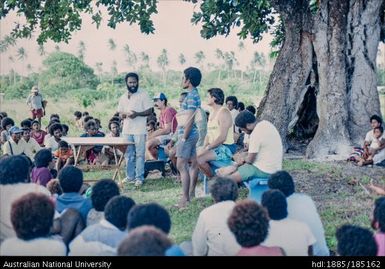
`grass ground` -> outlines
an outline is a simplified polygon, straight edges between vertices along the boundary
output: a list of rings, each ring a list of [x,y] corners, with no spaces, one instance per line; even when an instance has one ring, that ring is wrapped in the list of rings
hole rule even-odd
[[[302,160],[284,160],[284,169],[290,172],[295,179],[297,191],[309,194],[315,202],[320,213],[325,229],[327,241],[330,248],[335,251],[336,247],[335,230],[343,224],[350,223],[370,228],[370,221],[375,195],[367,193],[363,187],[372,179],[375,183],[385,185],[385,174],[383,168],[360,168],[344,163],[318,163]],[[148,180],[139,190],[130,185],[124,186],[123,193],[131,197],[138,203],[156,202],[166,207],[171,214],[172,222],[171,238],[178,243],[190,239],[198,217],[201,210],[213,203],[212,199],[208,196],[194,199],[187,209],[180,210],[173,207],[180,197],[181,185],[170,178],[154,178]],[[93,180],[112,177],[112,171],[93,171],[84,173],[86,180]],[[240,199],[247,197],[247,189],[243,188],[240,192]],[[198,184],[197,190],[202,193],[202,184]]]

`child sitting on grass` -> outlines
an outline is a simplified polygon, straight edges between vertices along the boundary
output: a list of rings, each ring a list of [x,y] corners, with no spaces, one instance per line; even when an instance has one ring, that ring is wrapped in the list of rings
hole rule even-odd
[[[54,152],[54,156],[57,158],[56,165],[56,169],[58,172],[64,167],[68,165],[72,165],[74,163],[73,152],[66,141],[62,140],[58,143],[58,149]]]

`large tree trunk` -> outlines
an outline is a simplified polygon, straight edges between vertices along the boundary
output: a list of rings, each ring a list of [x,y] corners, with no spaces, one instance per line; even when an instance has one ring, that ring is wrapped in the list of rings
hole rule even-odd
[[[380,38],[380,12],[384,10],[385,1],[381,0],[362,0],[358,1],[351,1],[348,15],[347,42],[347,77],[348,106],[349,112],[349,132],[353,143],[362,145],[365,133],[370,129],[369,120],[371,115],[376,114],[381,115],[380,110],[380,104],[377,89],[376,60],[378,46]]]
[[[316,53],[318,65],[320,91],[317,100],[317,112],[320,120],[317,132],[315,136],[308,146],[306,153],[307,157],[321,157],[331,154],[348,154],[350,142],[348,127],[348,108],[346,88],[346,63],[345,58],[347,17],[349,9],[349,5],[348,1],[335,0],[321,1],[319,13],[315,26],[315,35],[314,46]]]
[[[319,1],[318,11],[314,19],[308,8],[308,1],[302,0],[272,0],[273,7],[280,13],[285,25],[285,40],[271,75],[267,90],[259,108],[258,117],[272,121],[281,135],[286,150],[289,145],[287,136],[301,119],[310,118],[299,114],[305,111],[315,111],[302,107],[306,102],[302,103],[306,93],[311,89],[317,96],[317,110],[318,118],[313,117],[315,124],[309,124],[317,131],[306,151],[306,156],[310,158],[322,158],[333,153],[345,157],[349,153],[352,142],[359,142],[369,127],[369,116],[380,112],[378,93],[376,89],[376,68],[375,63],[380,35],[380,25],[384,26],[385,21],[384,14],[385,0],[331,0]],[[317,122],[319,117],[319,124],[317,129]]]
[[[307,90],[306,84],[311,80],[309,78],[312,70],[313,58],[313,51],[311,29],[311,14],[306,0],[286,1],[277,1],[272,1],[272,5],[280,14],[285,26],[285,39],[282,48],[274,66],[272,73],[269,80],[267,90],[264,97],[261,101],[258,111],[257,118],[271,121],[277,128],[281,136],[285,151],[290,147],[287,136],[289,123],[296,117],[296,113],[300,105],[301,101]],[[304,18],[310,18],[306,21]],[[295,2],[295,4],[291,3],[286,2]]]

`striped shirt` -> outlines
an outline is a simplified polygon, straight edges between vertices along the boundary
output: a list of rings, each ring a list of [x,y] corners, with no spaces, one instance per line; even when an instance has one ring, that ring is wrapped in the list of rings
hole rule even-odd
[[[191,110],[195,112],[195,111],[201,107],[201,101],[197,88],[193,88],[187,95],[183,102],[181,106],[182,111],[185,110]],[[180,127],[178,129],[178,136],[180,136],[184,134],[184,128]],[[197,127],[195,123],[193,123],[192,128],[190,134],[197,131]]]

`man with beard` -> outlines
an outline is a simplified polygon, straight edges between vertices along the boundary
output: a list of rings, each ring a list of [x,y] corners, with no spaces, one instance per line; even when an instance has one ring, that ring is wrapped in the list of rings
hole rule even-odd
[[[123,125],[122,136],[134,144],[128,145],[125,155],[127,163],[127,176],[126,181],[134,183],[136,187],[140,187],[144,181],[145,143],[146,145],[146,117],[150,115],[153,110],[151,101],[147,93],[141,89],[139,89],[139,76],[135,73],[129,73],[125,76],[125,80],[127,88],[127,92],[120,98],[117,111],[118,111],[120,116],[123,120]]]
[[[160,110],[160,114],[159,118],[160,128],[156,130],[148,136],[147,146],[146,146],[151,155],[155,160],[158,159],[158,145],[166,145],[171,139],[171,135],[176,131],[177,123],[175,116],[177,112],[174,108],[168,106],[167,99],[166,95],[163,93],[159,93],[153,98],[154,102],[154,106]]]
[[[220,176],[225,176],[237,182],[246,181],[256,178],[269,178],[270,175],[282,169],[283,149],[281,138],[279,132],[273,124],[265,120],[258,122],[255,116],[249,111],[246,110],[239,113],[235,120],[235,124],[244,132],[250,135],[248,153],[246,157],[238,158],[236,161],[236,165],[220,168],[216,173]]]

